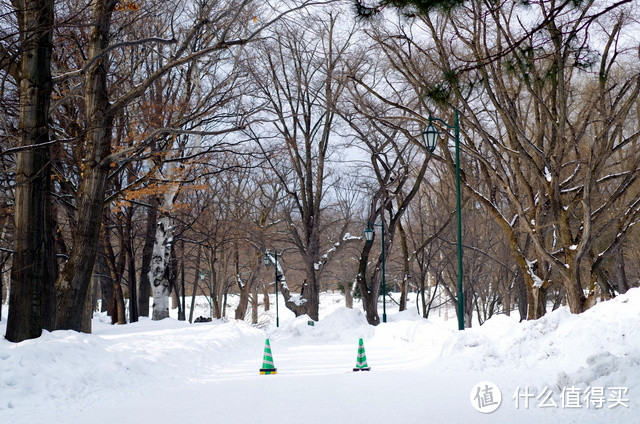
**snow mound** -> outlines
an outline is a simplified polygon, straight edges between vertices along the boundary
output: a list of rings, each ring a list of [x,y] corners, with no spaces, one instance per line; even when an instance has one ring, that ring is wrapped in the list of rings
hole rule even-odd
[[[493,317],[482,326],[455,333],[443,345],[439,365],[453,369],[488,371],[506,367],[521,369],[560,370],[555,381],[547,382],[560,387],[575,385],[620,385],[626,382],[633,386],[640,384],[640,287],[612,300],[600,303],[580,315],[571,314],[566,307],[549,313],[538,320],[518,323],[516,319],[504,316]]]
[[[288,335],[292,337],[301,339],[333,341],[342,340],[351,340],[355,338],[371,336],[374,332],[374,328],[368,324],[365,315],[361,310],[351,309],[344,307],[339,307],[325,317],[316,322],[310,319],[308,315],[302,315],[290,321],[279,333],[275,333],[277,337],[284,337]]]
[[[79,398],[98,398],[100,392],[107,390],[117,391],[127,387],[133,387],[145,380],[173,381],[186,378],[196,378],[203,373],[214,372],[216,368],[245,355],[251,358],[264,340],[263,332],[241,322],[215,321],[211,323],[190,325],[170,319],[156,322],[147,319],[124,326],[102,325],[98,316],[94,321],[94,327],[99,335],[67,331],[43,332],[41,337],[15,344],[0,339],[0,410],[27,407],[33,408],[58,402],[69,402]]]

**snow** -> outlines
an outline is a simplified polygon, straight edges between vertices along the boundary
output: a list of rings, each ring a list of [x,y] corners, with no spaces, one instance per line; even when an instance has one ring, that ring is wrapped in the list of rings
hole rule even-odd
[[[535,261],[528,261],[527,259],[527,266],[528,272],[533,280],[534,281],[533,286],[538,288],[542,287],[544,283],[542,279],[537,275],[535,273],[533,270],[533,265],[537,262]]]
[[[389,321],[376,327],[369,326],[361,309],[344,309],[344,299],[337,293],[322,293],[320,320],[311,327],[308,316],[296,317],[281,306],[280,329],[273,326],[273,309],[263,315],[272,319],[258,328],[241,321],[226,319],[192,325],[169,318],[157,322],[143,318],[141,322],[113,327],[104,314],[96,314],[91,335],[67,331],[45,332],[40,338],[15,344],[0,339],[0,423],[66,423],[108,422],[271,423],[416,423],[429,422],[518,423],[560,422],[565,423],[636,423],[640,391],[640,287],[612,300],[600,303],[581,315],[574,315],[563,307],[535,321],[518,322],[517,316],[497,315],[481,326],[457,332],[455,319],[443,320],[435,310],[430,321],[420,318],[414,305],[399,314],[389,309]],[[478,382],[493,381],[502,391],[502,405],[491,415],[475,411],[470,401],[470,391]],[[564,393],[596,394],[601,390],[605,401],[575,408],[562,407]],[[277,375],[259,376],[265,337],[270,339]],[[359,338],[363,338],[370,372],[353,373]],[[550,394],[557,407],[541,408],[543,392]],[[525,390],[541,398],[531,397],[525,409]],[[622,396],[624,405],[615,405],[614,393]],[[6,306],[0,326],[3,335],[6,323]]]
[[[345,233],[342,240],[344,241],[355,240],[360,240],[363,238],[359,236],[355,236],[351,235],[352,234],[348,232],[346,233]]]

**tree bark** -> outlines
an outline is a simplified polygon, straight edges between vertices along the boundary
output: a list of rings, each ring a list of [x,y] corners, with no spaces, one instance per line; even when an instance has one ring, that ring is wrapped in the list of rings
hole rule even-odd
[[[616,255],[616,260],[617,264],[616,266],[618,275],[617,280],[617,286],[619,294],[623,294],[628,291],[630,287],[628,282],[627,275],[625,269],[625,265],[623,247],[624,246],[620,245],[617,250]]]
[[[179,317],[181,314],[181,304],[180,299],[181,293],[181,289],[178,283],[179,265],[179,261],[176,255],[175,243],[171,245],[171,246],[167,272],[169,283],[169,287],[171,303],[171,309],[177,309],[178,315]]]
[[[198,284],[200,264],[201,252],[201,248],[199,245],[195,264],[195,268],[194,279],[192,287],[191,303],[189,317],[189,322],[192,323],[193,321],[193,313],[195,305],[195,301],[196,295],[198,291]]]
[[[168,275],[168,262],[170,254],[170,246],[172,235],[172,219],[165,210],[158,221],[156,229],[151,268],[149,272],[149,279],[151,284],[153,299],[153,307],[152,320],[160,320],[169,317],[169,297],[170,291]]]
[[[19,85],[20,99],[18,142],[20,146],[34,146],[16,153],[15,227],[15,238],[6,339],[13,342],[39,337],[42,329],[54,329],[54,284],[58,272],[54,246],[54,219],[51,205],[50,148],[38,145],[49,141],[48,123],[52,80],[51,72],[52,34],[54,15],[53,1],[46,0],[25,1],[12,1],[17,13],[21,47],[19,75],[16,79]]]
[[[124,239],[123,247],[125,248],[127,258],[127,265],[129,285],[129,322],[138,322],[138,299],[136,275],[135,253],[133,245],[132,222],[133,214],[134,212],[133,207],[129,207],[127,211],[124,233],[123,235]]]
[[[270,301],[268,285],[263,283],[262,287],[263,295],[263,302],[265,312],[270,310]]]
[[[345,299],[345,307],[351,309],[353,309],[353,294],[356,282],[352,283],[354,284],[345,285],[344,287]]]
[[[254,285],[252,292],[251,309],[251,321],[254,325],[258,323],[258,308],[259,302],[258,285]]]
[[[546,307],[547,289],[544,286],[540,287],[533,287],[527,290],[528,311],[527,315],[527,319],[531,320],[540,318],[545,315],[546,311]]]
[[[73,237],[73,245],[69,257],[56,282],[56,306],[55,329],[65,329],[82,331],[85,300],[89,289],[103,215],[103,211],[106,182],[110,167],[110,163],[106,159],[111,149],[111,130],[113,126],[113,112],[110,108],[107,90],[108,56],[105,52],[109,42],[109,33],[112,12],[116,2],[107,0],[91,0],[91,26],[87,59],[91,64],[86,72],[85,83],[85,104],[88,124],[86,146],[87,155],[85,159],[83,177],[80,187],[77,205],[77,222]]]
[[[399,306],[399,311],[403,311],[406,310],[408,286],[408,280],[411,274],[410,271],[409,253],[407,240],[407,236],[401,221],[398,221],[398,229],[400,237],[402,254],[403,268],[403,277],[401,285],[401,294]]]
[[[180,295],[178,301],[179,307],[178,320],[185,321],[186,319],[186,311],[185,313],[186,306],[185,301],[186,296],[185,279],[185,268],[184,245],[184,240],[182,240],[181,245],[180,275]]]
[[[243,281],[240,274],[240,267],[239,250],[236,245],[235,254],[235,270],[236,280],[240,293],[240,297],[238,305],[234,313],[235,320],[244,320],[248,309],[250,297],[256,284],[256,277],[260,263],[261,254],[257,253],[254,258],[254,264],[252,268],[251,274],[247,280]]]
[[[365,242],[360,258],[358,271],[356,279],[361,295],[363,307],[368,323],[372,325],[377,325],[381,322],[377,311],[377,305],[380,288],[380,284],[371,284],[371,288],[367,282],[367,265],[369,261],[369,255],[374,241],[370,242]],[[375,274],[372,277],[372,281],[378,281]]]
[[[176,197],[180,187],[180,183],[173,182],[168,183],[161,196],[160,204],[162,209],[162,212],[158,220],[155,235],[155,240],[153,248],[152,263],[149,273],[153,298],[153,306],[152,320],[160,320],[169,317],[169,296],[171,293],[171,286],[169,278],[170,261],[174,235],[174,220],[171,214]],[[165,167],[164,174],[174,179],[177,166],[176,162],[168,162]],[[169,143],[171,148],[174,143]]]
[[[101,305],[101,310],[102,312],[106,311],[110,317],[115,317],[117,313],[115,307],[113,291],[113,285],[110,272],[106,261],[106,257],[103,246],[97,255],[94,273],[98,278],[102,300]]]
[[[126,253],[124,247],[124,240],[120,239],[120,251],[117,259],[115,253],[111,244],[109,230],[103,225],[103,244],[106,261],[109,271],[111,277],[113,302],[111,312],[112,324],[126,324],[126,316],[124,298],[121,281],[125,269],[126,259]]]
[[[149,272],[151,268],[151,262],[153,255],[153,249],[155,238],[155,233],[157,222],[157,209],[158,205],[156,196],[150,196],[149,201],[150,205],[147,209],[147,213],[146,230],[141,261],[140,280],[138,294],[138,308],[139,316],[149,316],[150,305],[149,301],[151,294],[151,284],[149,278]]]

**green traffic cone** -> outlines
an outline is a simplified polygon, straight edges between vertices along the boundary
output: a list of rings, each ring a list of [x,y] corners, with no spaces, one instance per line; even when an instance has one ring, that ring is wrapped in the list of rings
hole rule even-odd
[[[265,339],[265,343],[263,361],[263,365],[260,370],[260,374],[263,375],[276,374],[277,371],[274,365],[269,339]]]
[[[367,361],[364,346],[363,340],[361,337],[359,340],[359,345],[358,350],[356,367],[352,369],[354,370],[352,371],[370,371],[371,368],[367,365]]]

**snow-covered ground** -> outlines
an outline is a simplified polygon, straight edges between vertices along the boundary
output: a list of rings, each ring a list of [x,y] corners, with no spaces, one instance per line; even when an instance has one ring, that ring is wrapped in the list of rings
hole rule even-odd
[[[110,326],[103,315],[96,315],[91,336],[68,331],[46,332],[41,338],[14,344],[0,339],[0,423],[194,423],[422,423],[638,423],[640,403],[640,289],[633,289],[626,295],[599,304],[580,316],[571,315],[566,309],[557,310],[537,321],[519,323],[516,318],[499,315],[482,326],[458,333],[454,317],[447,321],[435,311],[433,320],[422,320],[413,309],[400,313],[389,313],[389,322],[375,327],[368,326],[361,310],[341,308],[343,301],[338,294],[323,294],[321,320],[310,327],[306,317],[295,318],[280,304],[280,329],[265,321],[258,329],[244,322],[224,320],[189,325],[171,318],[156,323],[148,319],[122,326]],[[260,375],[265,337],[270,339],[277,375]],[[363,338],[370,372],[354,372],[359,338]],[[499,389],[503,400],[497,411],[485,415],[473,407],[492,407]],[[5,334],[6,309],[0,329]]]

